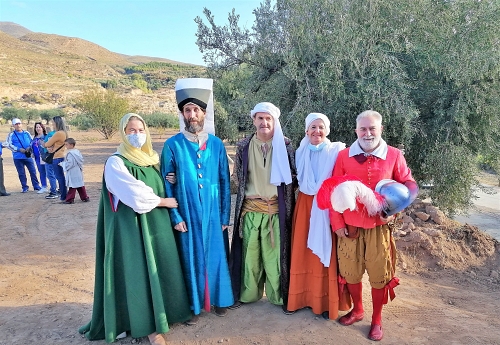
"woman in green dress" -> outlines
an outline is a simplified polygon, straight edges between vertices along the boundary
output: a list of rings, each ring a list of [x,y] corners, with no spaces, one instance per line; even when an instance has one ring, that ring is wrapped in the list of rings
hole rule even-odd
[[[173,198],[165,198],[164,183],[158,169],[159,159],[158,154],[153,150],[150,135],[144,120],[138,115],[130,113],[121,118],[119,130],[122,141],[116,152],[106,161],[97,222],[95,283],[92,319],[88,324],[80,328],[79,332],[83,334],[90,340],[104,339],[109,343],[128,334],[135,338],[148,336],[151,344],[158,345],[166,344],[162,334],[168,332],[170,324],[189,320],[191,315],[187,293],[182,273],[176,245],[167,208],[177,207],[177,201]]]

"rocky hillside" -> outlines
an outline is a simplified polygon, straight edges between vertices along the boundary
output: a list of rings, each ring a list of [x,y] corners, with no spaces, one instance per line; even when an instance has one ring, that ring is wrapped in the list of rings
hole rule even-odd
[[[173,89],[171,84],[155,82],[155,88],[147,89],[134,86],[137,75],[133,79],[126,69],[150,62],[160,62],[185,67],[185,75],[176,75],[168,80],[180,77],[189,77],[191,66],[198,75],[203,68],[161,58],[125,55],[112,52],[94,43],[78,38],[33,32],[17,24],[9,22],[0,22],[0,93],[0,106],[11,106],[43,108],[51,108],[58,107],[71,108],[72,99],[88,88],[111,82],[115,87],[115,91],[130,99],[143,112],[163,111],[161,112],[176,111],[173,102]],[[168,78],[168,71],[163,70],[156,78]],[[148,81],[156,76],[150,71],[144,77]],[[41,102],[29,103],[25,99],[37,99]],[[141,72],[133,72],[141,77]],[[69,115],[75,111],[68,109]]]

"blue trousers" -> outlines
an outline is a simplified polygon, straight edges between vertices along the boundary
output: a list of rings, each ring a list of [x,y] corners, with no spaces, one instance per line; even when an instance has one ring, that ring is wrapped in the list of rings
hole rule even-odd
[[[59,185],[59,189],[61,194],[60,196],[60,200],[65,200],[67,195],[67,190],[64,172],[62,167],[58,165],[58,164],[64,160],[64,158],[58,158],[53,160],[52,166],[57,180]]]
[[[27,182],[26,172],[25,168],[27,168],[30,175],[31,180],[34,190],[38,190],[41,189],[37,176],[36,170],[34,162],[32,158],[27,158],[23,159],[14,159],[14,164],[18,173],[19,179],[21,183],[23,191],[27,191],[29,188]]]
[[[50,188],[50,193],[55,194],[57,189],[57,182],[53,168],[52,164],[44,164],[46,172],[46,176],[49,182]]]
[[[42,188],[46,188],[47,186],[47,182],[45,165],[44,163],[43,165],[39,155],[37,158],[35,155],[35,161],[39,175],[40,175],[40,181]]]

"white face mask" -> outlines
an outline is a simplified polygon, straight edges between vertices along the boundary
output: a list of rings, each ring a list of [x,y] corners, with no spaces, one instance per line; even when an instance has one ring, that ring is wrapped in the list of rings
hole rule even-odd
[[[145,144],[147,139],[147,135],[144,133],[137,133],[133,134],[129,134],[126,136],[129,143],[136,148],[140,148]]]

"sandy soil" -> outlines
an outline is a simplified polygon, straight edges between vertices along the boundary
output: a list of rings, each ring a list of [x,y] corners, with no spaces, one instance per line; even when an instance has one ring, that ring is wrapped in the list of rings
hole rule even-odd
[[[34,193],[20,194],[21,189],[9,151],[4,151],[4,166],[7,190],[13,195],[0,198],[0,345],[23,344],[90,344],[76,330],[90,319],[92,308],[94,274],[95,226],[103,165],[106,158],[115,151],[118,140],[104,141],[95,132],[71,132],[85,158],[85,179],[91,202],[85,203],[78,201],[73,205],[64,205]],[[384,308],[383,317],[386,344],[500,344],[500,281],[498,277],[500,248],[497,242],[476,228],[449,221],[446,226],[437,227],[439,235],[430,236],[417,229],[410,235],[398,240],[400,285],[396,290],[397,298]],[[284,315],[279,308],[268,303],[266,299],[230,312],[227,317],[221,318],[212,313],[204,313],[197,326],[173,325],[166,337],[169,344],[310,344],[367,344],[371,342],[366,337],[370,327],[371,307],[368,282],[364,280],[365,320],[349,327],[344,327],[333,321],[326,321],[306,309],[289,316]],[[147,338],[133,339],[129,336],[116,342],[120,344],[148,344]],[[155,148],[160,151],[167,134],[155,135]],[[4,141],[9,127],[3,124],[0,128],[0,138]],[[103,340],[93,344],[104,344]]]

